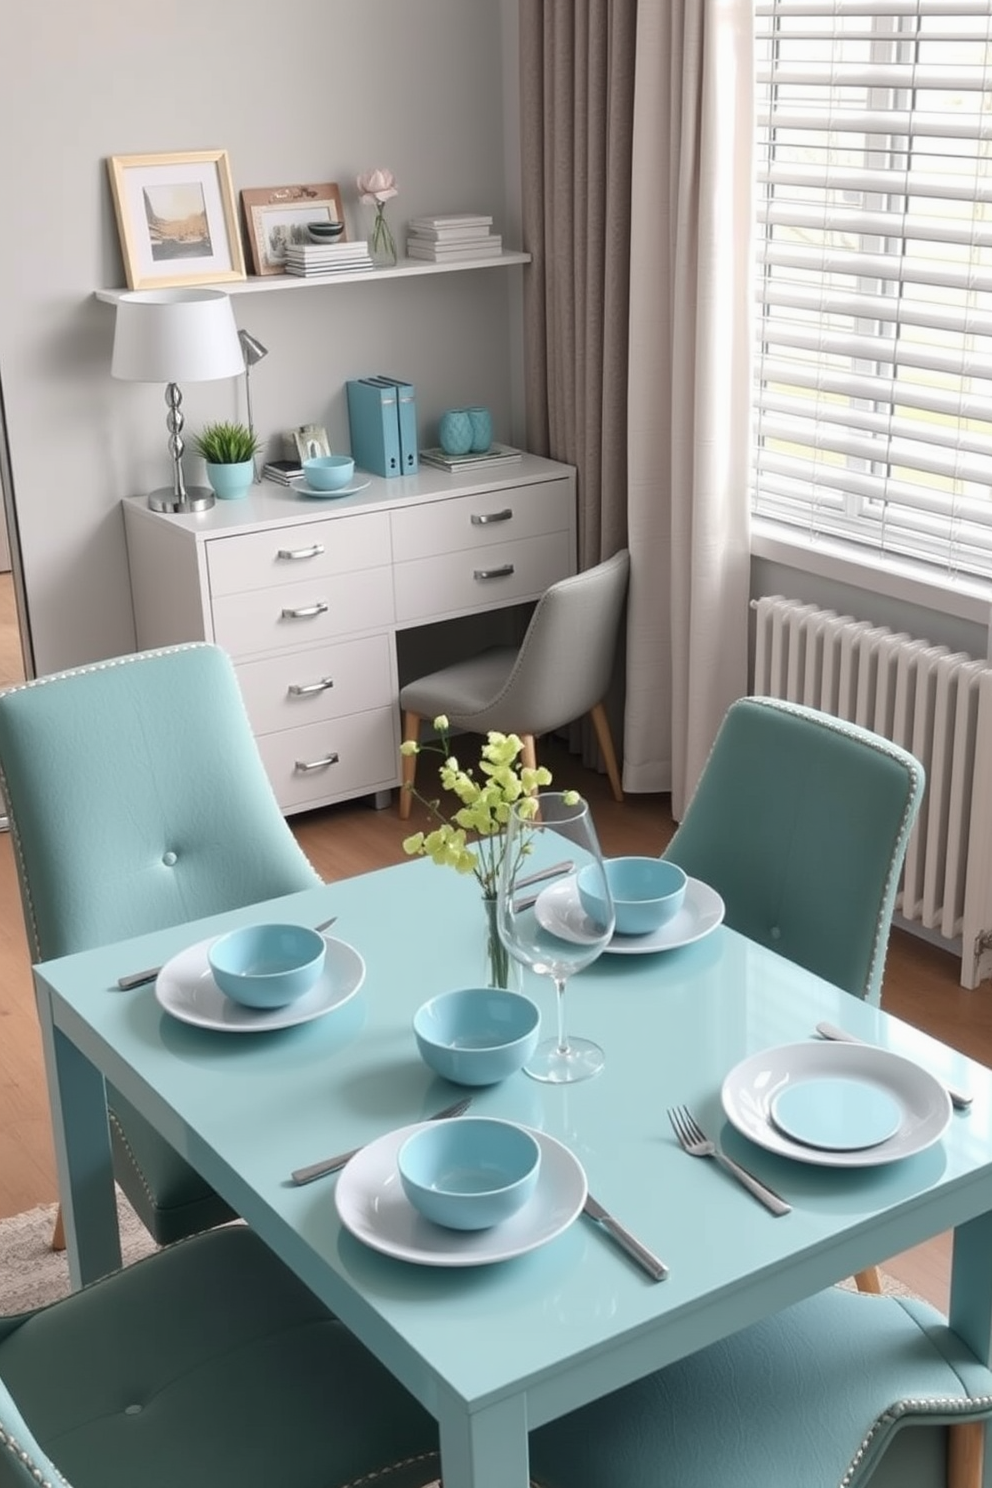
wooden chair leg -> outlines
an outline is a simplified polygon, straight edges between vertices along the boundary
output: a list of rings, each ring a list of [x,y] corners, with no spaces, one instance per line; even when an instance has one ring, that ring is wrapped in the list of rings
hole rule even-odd
[[[618,803],[624,800],[619,771],[610,728],[605,710],[601,703],[597,703],[591,710],[591,718],[605,765],[614,798]]]
[[[61,1203],[58,1208],[53,1230],[51,1242],[51,1249],[55,1252],[61,1252],[65,1250],[66,1246],[64,1227],[64,1218]]]
[[[983,1471],[984,1422],[968,1422],[950,1425],[948,1431],[947,1454],[947,1488],[981,1488]]]
[[[417,754],[401,754],[401,786],[399,800],[399,815],[401,820],[409,819],[413,802],[412,788],[416,777]],[[421,718],[415,712],[406,711],[403,718],[403,741],[418,741]]]
[[[536,744],[534,734],[524,734],[520,736],[523,748],[521,752],[521,763],[524,768],[537,769]]]
[[[858,1291],[878,1295],[884,1293],[879,1270],[873,1266],[857,1273],[854,1278]]]

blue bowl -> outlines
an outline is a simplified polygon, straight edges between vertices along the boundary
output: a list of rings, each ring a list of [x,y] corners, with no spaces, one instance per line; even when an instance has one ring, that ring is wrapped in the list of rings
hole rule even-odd
[[[540,1147],[534,1136],[522,1127],[503,1121],[481,1118],[458,1118],[434,1122],[420,1128],[401,1145],[397,1157],[400,1182],[409,1201],[426,1219],[450,1229],[477,1230],[491,1227],[508,1219],[522,1207],[536,1187],[540,1163]]]
[[[332,491],[345,487],[352,481],[356,464],[351,456],[333,455],[315,457],[304,460],[302,468],[305,477],[311,489]]]
[[[243,927],[220,937],[208,947],[208,960],[216,985],[231,999],[245,1006],[258,1009],[280,1008],[300,998],[315,985],[324,967],[326,948],[324,937],[318,932],[302,925],[271,923]]]
[[[611,895],[614,901],[616,933],[623,935],[645,935],[658,930],[678,913],[685,899],[687,880],[685,872],[675,864],[660,858],[630,856],[605,859],[604,865]],[[602,898],[597,892],[599,878],[589,866],[578,874],[578,891],[583,905],[592,917],[603,912]]]
[[[539,1036],[540,1010],[534,1002],[519,993],[493,988],[463,988],[438,995],[419,1007],[412,1024],[420,1055],[432,1070],[454,1083],[476,1086],[494,1084],[519,1070],[532,1056]]]

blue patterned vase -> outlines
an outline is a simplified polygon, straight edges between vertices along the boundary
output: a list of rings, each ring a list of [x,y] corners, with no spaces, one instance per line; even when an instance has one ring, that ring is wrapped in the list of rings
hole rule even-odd
[[[474,407],[467,410],[472,430],[472,439],[471,448],[473,452],[484,453],[490,449],[492,442],[492,421],[490,411],[484,407]]]
[[[468,453],[473,448],[473,435],[471,419],[467,410],[463,409],[447,410],[441,417],[439,427],[439,441],[443,450],[450,455],[460,455]]]

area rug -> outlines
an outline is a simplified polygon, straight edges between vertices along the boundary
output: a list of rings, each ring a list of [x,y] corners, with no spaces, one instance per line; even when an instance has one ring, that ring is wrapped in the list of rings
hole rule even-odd
[[[68,1294],[70,1289],[66,1254],[52,1251],[50,1242],[58,1206],[51,1205],[35,1208],[0,1222],[0,1315],[10,1315],[42,1305]],[[154,1242],[119,1189],[117,1199],[122,1255],[126,1265],[157,1249]]]

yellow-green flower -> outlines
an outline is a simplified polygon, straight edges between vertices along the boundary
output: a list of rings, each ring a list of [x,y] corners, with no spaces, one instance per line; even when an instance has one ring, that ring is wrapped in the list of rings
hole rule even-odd
[[[540,789],[551,784],[552,776],[548,768],[525,766],[518,762],[524,746],[518,735],[490,731],[482,748],[477,777],[471,768],[463,770],[448,748],[448,718],[441,714],[432,722],[440,740],[440,746],[420,745],[415,741],[405,741],[400,747],[404,756],[431,750],[444,756],[438,772],[442,788],[452,794],[460,804],[449,817],[442,811],[440,800],[428,801],[412,786],[414,795],[426,805],[439,825],[427,833],[418,832],[406,838],[402,845],[406,854],[430,857],[436,864],[454,867],[461,874],[473,873],[487,897],[495,897],[505,850],[505,828],[515,803],[522,802],[521,810],[532,817],[536,813],[537,801],[529,799]],[[578,792],[566,792],[566,800],[578,801]],[[469,843],[468,834],[474,834],[474,841]]]

